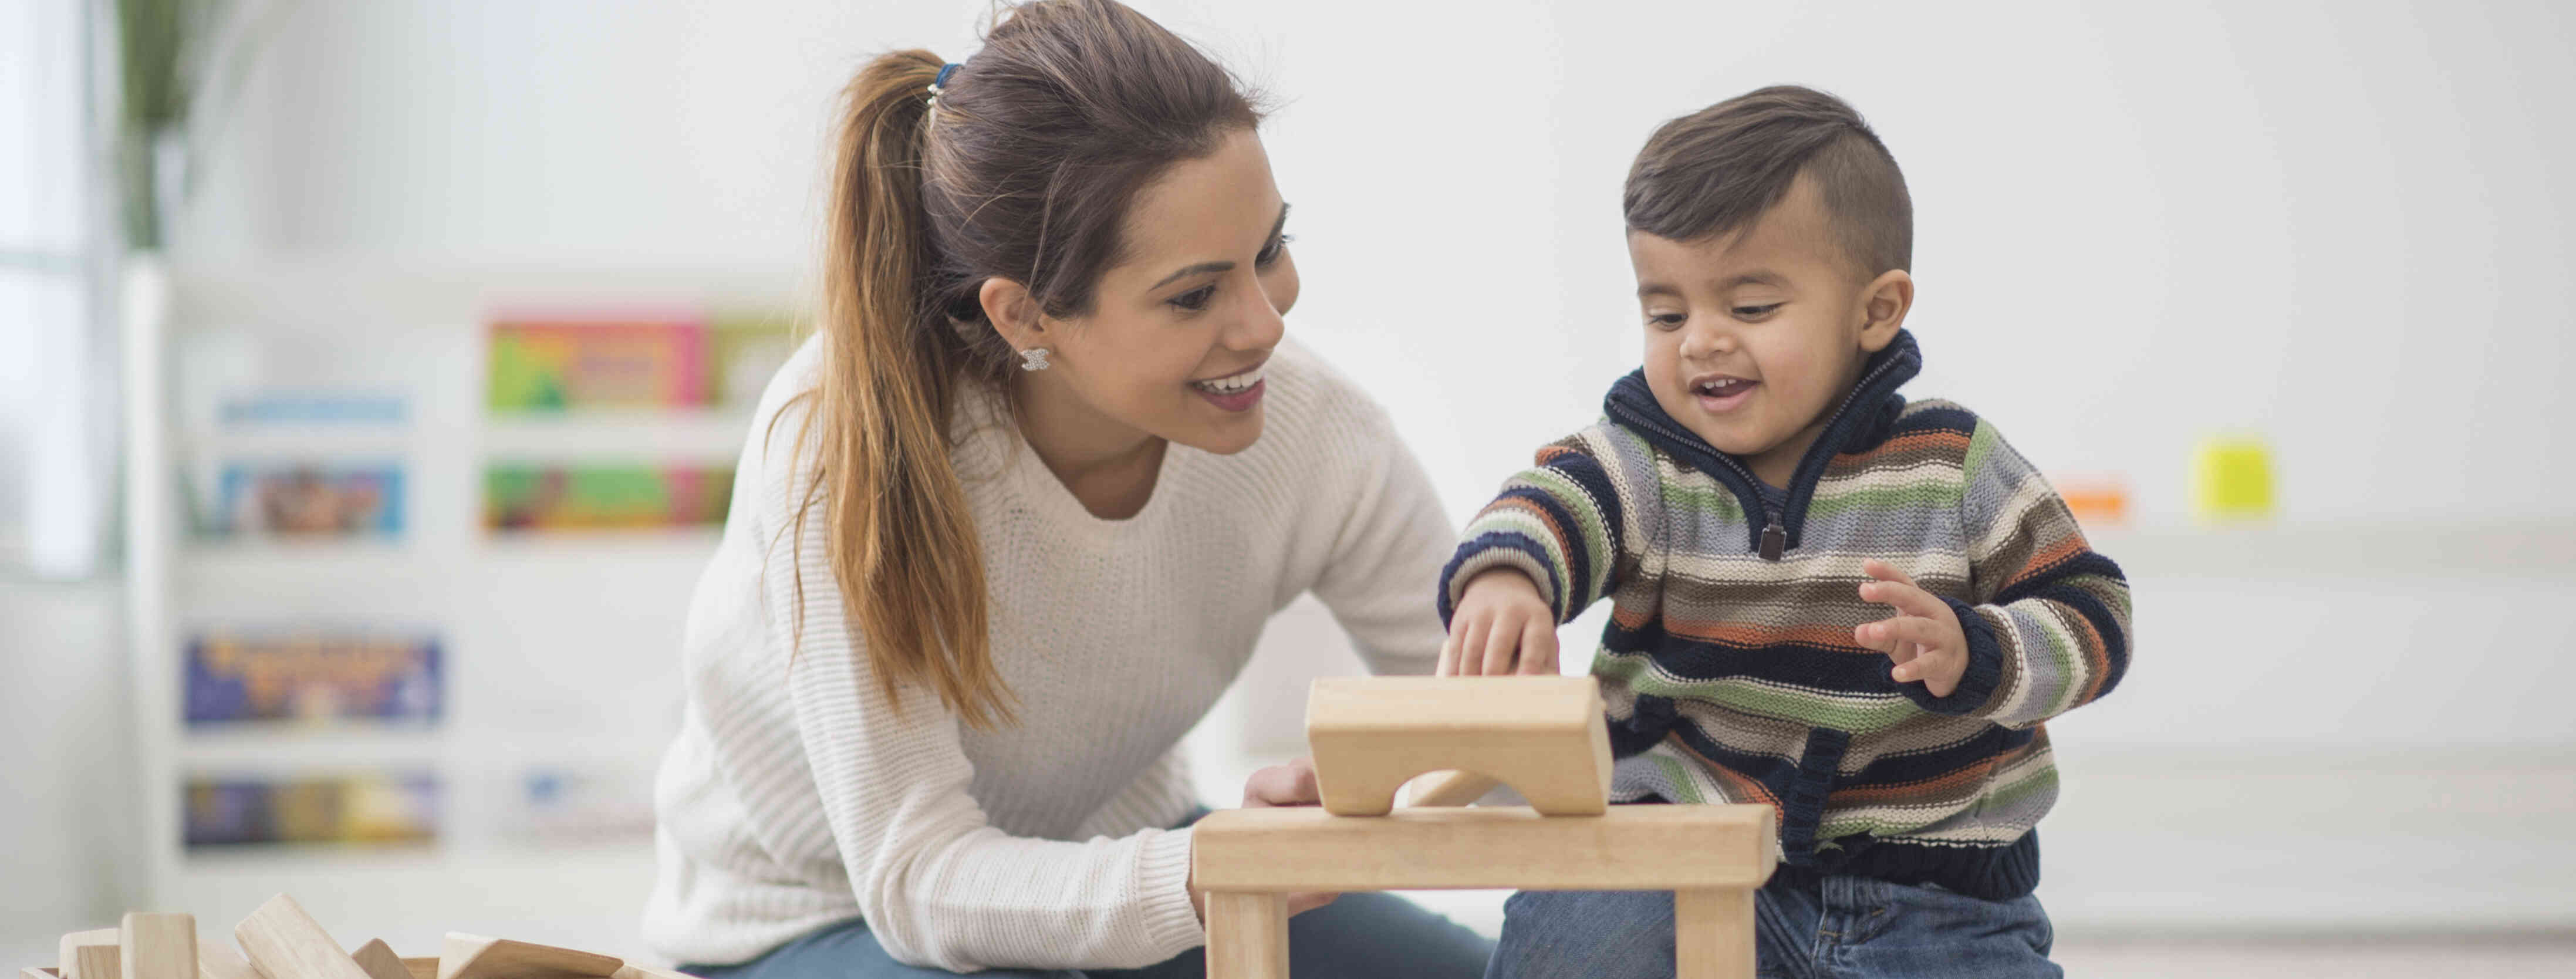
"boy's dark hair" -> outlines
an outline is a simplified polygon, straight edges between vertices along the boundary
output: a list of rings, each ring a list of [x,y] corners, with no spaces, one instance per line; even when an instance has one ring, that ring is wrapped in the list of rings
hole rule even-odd
[[[1813,177],[1844,250],[1866,278],[1911,265],[1911,201],[1901,171],[1881,141],[1849,104],[1834,96],[1801,86],[1783,85],[1758,89],[1671,121],[1658,128],[1637,156],[1626,182],[1623,204],[1628,229],[1688,243],[1747,227],[1780,201],[1802,172]]]

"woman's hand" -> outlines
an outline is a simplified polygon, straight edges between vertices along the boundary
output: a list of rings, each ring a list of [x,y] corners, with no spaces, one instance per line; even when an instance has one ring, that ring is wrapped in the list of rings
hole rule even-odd
[[[1466,587],[1451,618],[1450,629],[1440,657],[1437,675],[1556,675],[1559,671],[1556,626],[1553,609],[1542,599],[1535,584],[1524,573],[1506,568],[1496,568],[1477,575]]]
[[[1320,805],[1320,791],[1311,758],[1299,758],[1291,762],[1259,769],[1246,781],[1241,808],[1312,805]],[[1335,893],[1314,892],[1286,894],[1288,913],[1293,915],[1331,903],[1339,895]],[[1204,921],[1204,893],[1192,886],[1191,895],[1194,906]]]

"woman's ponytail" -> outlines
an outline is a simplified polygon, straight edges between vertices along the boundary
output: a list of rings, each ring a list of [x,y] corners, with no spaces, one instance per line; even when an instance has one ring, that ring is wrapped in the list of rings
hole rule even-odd
[[[820,461],[797,518],[797,538],[818,496],[831,529],[827,555],[845,605],[865,641],[867,656],[887,701],[900,707],[899,686],[922,684],[973,727],[990,727],[1011,717],[1010,695],[994,668],[989,648],[986,581],[974,523],[949,451],[946,428],[968,351],[930,302],[934,265],[922,196],[931,87],[943,61],[925,50],[906,50],[879,56],[848,85],[833,169],[821,313],[828,351],[797,453]],[[800,593],[796,629],[801,644],[803,609]]]

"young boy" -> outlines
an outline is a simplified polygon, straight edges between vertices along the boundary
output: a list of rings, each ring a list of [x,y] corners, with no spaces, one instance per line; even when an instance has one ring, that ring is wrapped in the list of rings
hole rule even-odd
[[[2040,876],[2034,824],[2052,807],[2057,783],[2043,721],[2110,691],[2128,664],[2130,595],[2119,567],[2091,550],[2061,499],[1991,426],[1955,403],[1907,400],[1895,391],[1919,371],[1920,353],[1902,324],[1913,298],[1910,201],[1898,166],[1860,116],[1840,99],[1801,87],[1769,87],[1663,125],[1636,158],[1623,197],[1646,334],[1645,365],[1609,390],[1604,421],[1546,447],[1471,524],[1443,576],[1440,607],[1451,628],[1442,673],[1556,673],[1554,629],[1606,595],[1614,609],[1592,669],[1609,704],[1616,802],[1758,802],[1778,807],[1783,865],[1757,898],[1758,956],[1764,976],[2054,976],[2049,920],[2031,893]],[[1672,900],[1667,893],[1524,892],[1511,899],[1491,976],[1671,976],[1674,970]]]

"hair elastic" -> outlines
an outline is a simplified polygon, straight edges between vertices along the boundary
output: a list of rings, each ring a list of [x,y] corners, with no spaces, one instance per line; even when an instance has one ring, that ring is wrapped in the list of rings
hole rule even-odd
[[[935,109],[940,95],[945,85],[951,77],[962,65],[958,63],[946,63],[940,70],[932,83],[928,86],[929,100],[930,107]]]

